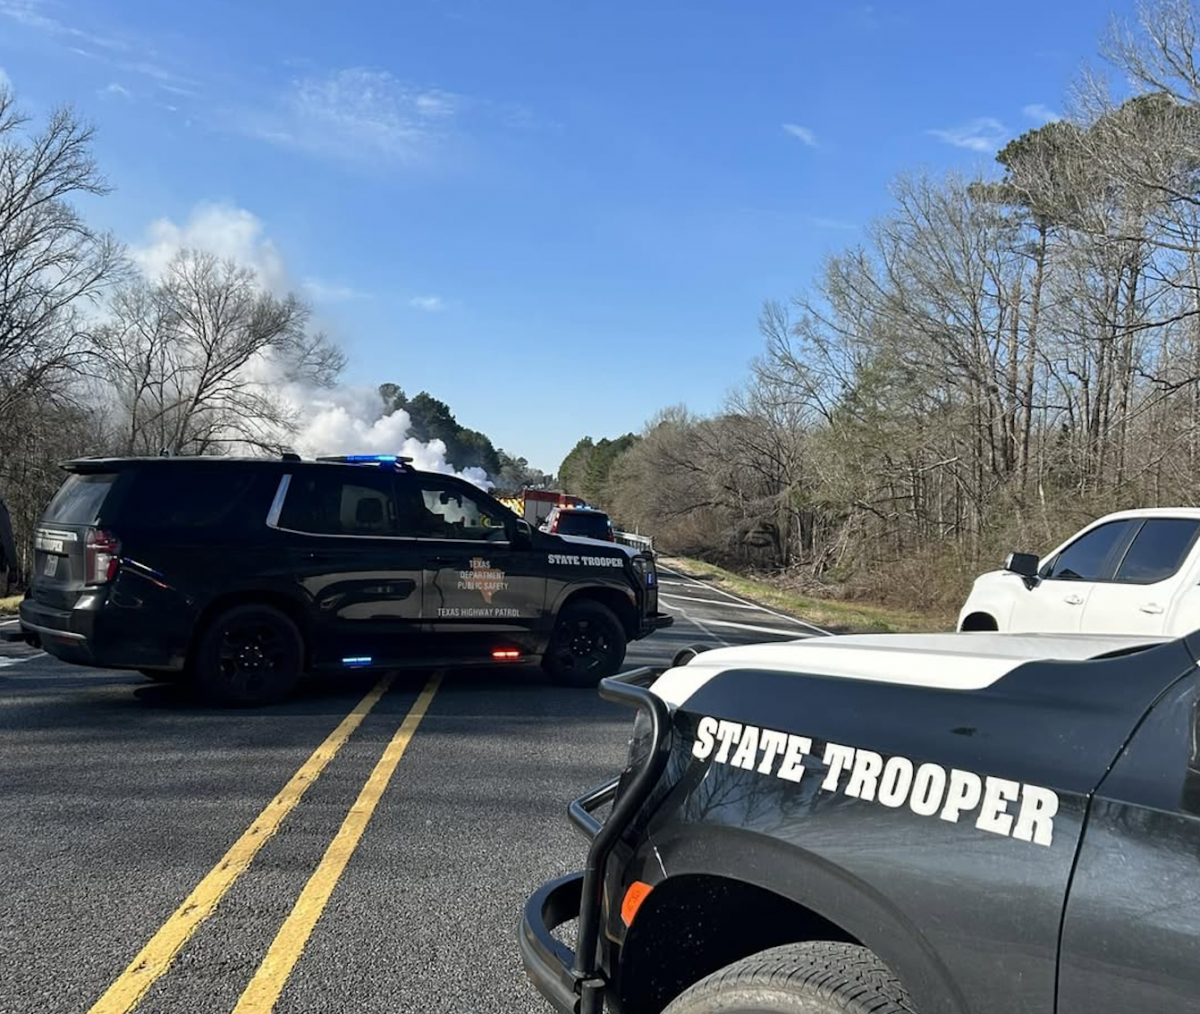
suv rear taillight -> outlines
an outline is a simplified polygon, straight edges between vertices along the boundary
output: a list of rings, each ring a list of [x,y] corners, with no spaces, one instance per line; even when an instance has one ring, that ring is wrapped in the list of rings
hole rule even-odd
[[[98,529],[88,529],[85,554],[86,561],[85,584],[103,584],[111,582],[116,576],[119,564],[120,550],[120,543],[116,536],[110,532]]]

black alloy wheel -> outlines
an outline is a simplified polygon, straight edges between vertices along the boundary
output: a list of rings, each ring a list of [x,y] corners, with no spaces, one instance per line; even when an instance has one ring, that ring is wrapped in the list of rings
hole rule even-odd
[[[626,647],[625,633],[617,617],[604,605],[591,601],[569,603],[560,614],[543,664],[554,682],[571,687],[590,687],[618,671],[624,659]]]
[[[195,658],[196,681],[205,696],[221,704],[240,706],[251,706],[276,702],[289,696],[300,676],[304,654],[303,642],[294,623],[280,610],[268,605],[247,604],[234,607],[217,616],[202,635]]]

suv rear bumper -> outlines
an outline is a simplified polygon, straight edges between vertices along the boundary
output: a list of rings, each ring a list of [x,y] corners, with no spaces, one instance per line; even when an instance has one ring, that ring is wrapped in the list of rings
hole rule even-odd
[[[183,661],[163,645],[154,643],[148,631],[130,630],[126,618],[110,615],[106,607],[106,592],[84,592],[74,608],[67,610],[53,608],[28,597],[19,606],[20,627],[25,640],[65,662],[102,668],[179,668]]]

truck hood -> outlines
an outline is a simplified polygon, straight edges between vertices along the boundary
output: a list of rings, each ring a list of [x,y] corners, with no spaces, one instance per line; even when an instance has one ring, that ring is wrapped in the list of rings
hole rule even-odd
[[[737,669],[790,674],[799,677],[821,677],[947,690],[971,691],[986,689],[1016,668],[1033,661],[1079,661],[1123,654],[1163,643],[1167,638],[1119,635],[965,633],[845,635],[729,647],[702,652],[685,665],[665,671],[650,689],[670,706],[678,707],[715,677]]]
[[[602,548],[608,550],[618,549],[622,551],[631,559],[638,555],[641,551],[625,544],[579,536],[556,534],[551,536],[567,543],[593,549]]]

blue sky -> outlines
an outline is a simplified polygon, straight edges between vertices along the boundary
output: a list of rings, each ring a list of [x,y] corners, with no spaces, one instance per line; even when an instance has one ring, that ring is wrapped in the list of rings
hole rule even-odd
[[[1131,4],[1013,0],[1005,4],[682,0],[604,3],[587,0],[406,0],[400,3],[130,0],[0,0],[0,66],[31,113],[68,101],[98,126],[97,155],[116,192],[87,206],[89,216],[135,246],[147,244],[150,229],[205,237],[270,253],[349,352],[348,384],[398,383],[411,393],[427,389],[450,404],[461,421],[550,471],[581,435],[610,436],[637,429],[657,408],[681,402],[702,413],[716,409],[761,348],[755,322],[762,301],[802,290],[827,254],[855,241],[871,218],[887,208],[887,183],[898,171],[985,166],[1000,144],[1059,111],[1071,80],[1094,55],[1111,10],[1126,16]]]

